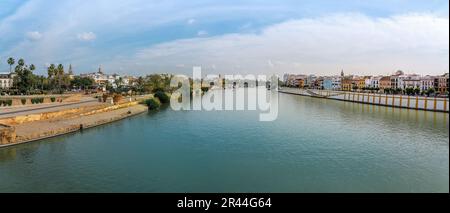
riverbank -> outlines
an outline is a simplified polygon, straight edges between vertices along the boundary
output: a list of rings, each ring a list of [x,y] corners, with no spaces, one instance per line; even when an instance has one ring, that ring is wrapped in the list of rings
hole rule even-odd
[[[14,127],[15,129],[16,139],[15,143],[0,145],[0,148],[10,146],[26,143],[62,135],[79,131],[85,129],[91,128],[102,125],[117,121],[133,116],[143,113],[147,111],[147,106],[137,104],[133,106],[95,114],[67,119],[67,118],[54,119],[32,122],[22,124]]]
[[[100,103],[95,106],[88,106],[79,108],[75,108],[62,111],[55,111],[24,116],[18,116],[1,120],[3,124],[2,131],[2,141],[0,144],[0,148],[10,146],[21,144],[58,136],[109,123],[124,119],[132,116],[146,112],[148,108],[144,105],[140,105],[138,100],[131,102],[126,102],[116,105],[108,105]]]
[[[448,98],[420,97],[416,96],[394,95],[350,92],[336,91],[312,90],[308,90],[292,88],[283,88],[279,90],[280,93],[318,98],[328,99],[348,102],[365,104],[388,107],[409,109],[418,110],[449,113],[449,102]]]

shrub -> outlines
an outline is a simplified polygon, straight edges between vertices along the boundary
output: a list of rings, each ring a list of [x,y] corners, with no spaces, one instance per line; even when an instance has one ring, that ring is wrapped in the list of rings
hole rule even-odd
[[[103,94],[102,96],[103,102],[106,102],[108,97],[108,95],[107,94]]]
[[[164,104],[166,104],[170,102],[170,98],[165,92],[159,91],[157,92],[156,92],[154,96],[159,99],[160,102]]]
[[[32,98],[31,101],[32,104],[39,104],[44,103],[44,98]]]
[[[116,104],[120,102],[123,98],[123,96],[119,94],[115,94],[113,97],[113,101],[115,105]]]
[[[54,97],[52,97],[50,98],[51,102],[55,102],[56,100],[56,98]]]
[[[27,100],[25,99],[21,99],[22,106],[23,105],[25,105]]]
[[[147,99],[145,102],[146,105],[148,106],[149,110],[156,110],[160,108],[161,104],[158,99],[154,98],[150,98],[152,99]]]
[[[7,106],[12,106],[12,100],[6,100],[5,102]]]

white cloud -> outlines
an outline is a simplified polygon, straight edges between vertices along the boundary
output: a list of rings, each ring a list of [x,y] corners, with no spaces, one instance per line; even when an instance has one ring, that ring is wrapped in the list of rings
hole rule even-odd
[[[197,32],[197,36],[201,36],[199,37],[203,36],[207,36],[208,34],[208,32],[203,30]]]
[[[192,18],[190,19],[186,22],[190,25],[194,24],[196,21],[197,20]]]
[[[26,37],[30,40],[35,41],[39,40],[43,37],[42,33],[41,33],[37,31],[31,31],[33,32],[28,32],[26,33]]]
[[[202,65],[206,67],[216,63],[217,72],[249,72],[253,73],[268,72],[291,72],[296,73],[339,74],[341,69],[357,74],[386,74],[398,69],[425,74],[442,74],[448,70],[449,62],[449,19],[425,14],[414,14],[384,18],[372,18],[359,14],[341,14],[326,17],[295,20],[288,21],[265,28],[260,34],[231,34],[215,37],[187,39],[164,43],[139,51],[133,60],[146,61],[146,65],[165,69],[174,63],[181,63],[189,65]],[[148,61],[159,62],[151,65]],[[197,35],[205,35],[200,31]]]
[[[86,41],[92,41],[96,39],[97,37],[95,36],[97,35],[92,32],[86,32],[78,34],[78,36],[77,36],[79,40]]]

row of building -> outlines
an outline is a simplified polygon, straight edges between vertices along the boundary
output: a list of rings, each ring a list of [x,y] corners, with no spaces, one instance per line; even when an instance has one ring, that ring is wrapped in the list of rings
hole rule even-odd
[[[433,87],[437,93],[444,94],[448,93],[449,83],[449,73],[439,76],[423,76],[415,74],[406,74],[402,71],[398,71],[394,74],[389,76],[365,76],[345,75],[343,71],[340,76],[323,76],[307,75],[285,74],[283,78],[285,86],[294,87],[329,90],[344,91],[360,91],[369,89],[384,92],[387,90],[396,89],[404,90],[408,88],[420,89],[422,91],[426,91]]]
[[[98,72],[83,74],[80,75],[80,77],[85,77],[92,78],[98,86],[102,87],[106,90],[106,85],[110,85],[114,88],[116,88],[120,86],[133,86],[138,78],[131,76],[121,76],[117,74],[105,74],[102,70],[101,65],[98,70]]]
[[[120,86],[133,86],[134,83],[137,78],[136,78],[132,76],[121,76],[117,74],[105,74],[102,70],[101,66],[100,66],[97,72],[84,74],[81,74],[80,77],[88,77],[93,79],[97,85],[97,86],[101,87],[106,88],[106,85],[110,85],[114,88],[116,88]],[[3,72],[5,73],[0,73],[0,89],[8,89],[12,87],[13,87],[13,85],[14,73]],[[70,72],[69,76],[72,80],[75,76]]]

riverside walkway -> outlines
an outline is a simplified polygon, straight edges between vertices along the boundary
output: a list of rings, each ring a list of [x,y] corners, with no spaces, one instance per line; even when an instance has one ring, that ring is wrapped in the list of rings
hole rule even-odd
[[[43,113],[53,111],[59,111],[74,108],[80,107],[97,105],[99,104],[98,100],[90,97],[86,97],[81,100],[82,101],[70,103],[53,103],[37,105],[22,106],[18,107],[13,107],[1,108],[0,111],[0,119],[31,114]]]
[[[339,91],[317,90],[309,90],[294,88],[282,88],[278,91],[282,93],[320,98],[330,99],[342,101],[375,105],[400,108],[440,112],[449,112],[449,99],[447,98],[425,97],[419,96],[392,95],[369,93],[363,93],[351,92]]]

